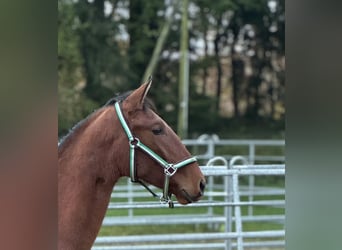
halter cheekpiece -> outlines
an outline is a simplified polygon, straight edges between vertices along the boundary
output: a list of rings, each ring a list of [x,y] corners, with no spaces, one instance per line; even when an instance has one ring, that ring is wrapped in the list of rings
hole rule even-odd
[[[143,186],[150,192],[151,192],[154,197],[158,197],[160,198],[160,202],[164,204],[168,204],[170,208],[174,207],[173,201],[171,199],[171,194],[169,194],[169,185],[170,177],[174,175],[177,171],[180,168],[197,161],[195,157],[192,157],[175,164],[169,163],[157,154],[151,149],[140,141],[137,137],[134,137],[125,120],[121,110],[119,102],[116,102],[114,106],[118,117],[121,124],[128,138],[130,149],[130,156],[129,160],[130,168],[130,175],[131,181],[139,183]],[[135,151],[138,147],[140,149],[148,155],[163,167],[165,176],[163,193],[160,197],[149,188],[146,183],[138,179],[136,175],[135,156]]]

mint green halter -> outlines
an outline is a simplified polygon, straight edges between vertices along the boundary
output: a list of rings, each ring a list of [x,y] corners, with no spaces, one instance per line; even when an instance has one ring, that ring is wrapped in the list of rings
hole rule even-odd
[[[169,204],[170,209],[174,207],[173,202],[171,199],[171,194],[169,194],[169,185],[170,177],[174,175],[178,169],[185,166],[189,164],[197,161],[195,157],[192,157],[175,164],[169,163],[157,154],[151,149],[140,141],[137,137],[134,137],[125,120],[121,110],[119,102],[115,102],[115,109],[120,122],[128,138],[130,149],[130,157],[129,161],[130,167],[130,176],[132,182],[137,182],[143,185],[147,190],[151,192],[153,196],[158,197],[144,182],[138,179],[136,175],[135,158],[135,149],[138,148],[147,154],[164,168],[165,179],[164,184],[163,194],[160,198],[160,202],[165,204]]]

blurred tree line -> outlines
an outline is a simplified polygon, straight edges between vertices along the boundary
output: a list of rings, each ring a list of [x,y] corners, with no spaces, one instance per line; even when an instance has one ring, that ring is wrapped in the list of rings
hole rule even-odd
[[[165,22],[171,13],[172,23],[153,75],[153,86],[149,95],[155,102],[160,114],[174,129],[177,123],[179,59],[181,17],[183,10],[180,0],[58,0],[58,51],[59,135],[65,134],[75,123],[102,105],[115,94],[135,88],[139,86]],[[190,0],[188,9],[189,21],[190,85],[189,96],[189,135],[224,131],[227,127],[245,123],[254,124],[278,124],[284,128],[285,50],[285,0]]]

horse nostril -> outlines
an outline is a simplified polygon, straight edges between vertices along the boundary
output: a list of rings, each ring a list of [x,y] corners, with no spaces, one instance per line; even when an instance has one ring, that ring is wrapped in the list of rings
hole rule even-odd
[[[205,183],[202,179],[200,182],[200,189],[202,194],[203,194],[206,184]]]

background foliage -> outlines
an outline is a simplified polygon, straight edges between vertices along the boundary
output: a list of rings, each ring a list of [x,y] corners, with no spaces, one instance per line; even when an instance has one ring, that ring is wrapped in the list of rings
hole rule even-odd
[[[219,0],[215,1],[205,0],[191,0],[188,8],[189,18],[190,80],[189,133],[190,137],[203,133],[215,133],[227,137],[236,137],[242,135],[250,137],[281,137],[284,129],[285,39],[284,0]],[[162,117],[175,129],[177,124],[180,29],[180,23],[183,10],[180,1],[167,0],[163,1],[157,0],[144,1],[140,0],[58,0],[58,49],[59,135],[65,134],[75,123],[102,105],[116,93],[126,91],[139,86],[163,26],[173,7],[171,29],[158,60],[157,67],[153,74],[153,86],[149,95],[155,102]]]

